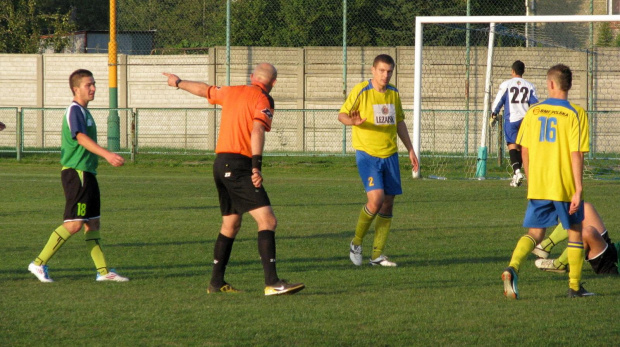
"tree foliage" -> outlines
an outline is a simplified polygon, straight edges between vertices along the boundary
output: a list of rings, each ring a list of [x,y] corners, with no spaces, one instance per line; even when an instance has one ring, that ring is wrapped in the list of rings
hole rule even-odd
[[[343,0],[231,0],[231,45],[274,46],[296,47],[307,46],[340,46],[343,39]],[[117,31],[155,31],[155,48],[179,48],[208,47],[226,44],[226,0],[117,0]],[[81,30],[109,30],[109,0],[3,0],[9,4],[0,8],[0,52],[36,52],[40,36],[54,34],[56,38],[70,29]],[[346,30],[347,44],[353,46],[394,46],[413,45],[416,16],[466,15],[467,0],[347,0]],[[524,3],[507,0],[496,1],[471,0],[471,15],[499,15],[524,14]],[[431,26],[425,33],[425,42],[441,45],[465,39],[463,31],[448,30],[439,26]],[[59,47],[63,44],[59,42],[55,45]]]
[[[600,24],[598,32],[598,38],[596,42],[596,45],[600,47],[610,47],[614,45],[614,38],[610,23],[606,22],[604,22]]]
[[[34,0],[7,0],[4,5],[0,7],[0,52],[5,53],[37,53],[41,47],[41,36],[48,35],[47,44],[54,48],[55,51],[60,51],[67,43],[67,34],[75,29],[70,19],[70,12],[64,13],[60,11],[52,12],[46,12],[44,8]]]

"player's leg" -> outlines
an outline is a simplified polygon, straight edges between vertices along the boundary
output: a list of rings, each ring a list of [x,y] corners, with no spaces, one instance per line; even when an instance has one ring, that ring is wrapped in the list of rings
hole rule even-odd
[[[584,226],[582,236],[586,256],[585,257],[592,267],[595,273],[600,274],[618,274],[617,262],[618,258],[617,251],[613,244],[607,242],[603,237],[599,231],[592,226]]]
[[[522,164],[522,160],[521,155],[520,146],[514,143],[510,143],[508,144],[510,163],[514,174],[520,172]]]
[[[585,252],[582,237],[582,224],[572,224],[568,232],[568,241],[567,252],[569,267],[569,286],[568,297],[578,297],[591,295],[593,294],[587,292],[581,285],[581,278]]]
[[[558,217],[563,226],[568,229],[568,239],[567,252],[569,269],[569,283],[568,298],[579,297],[594,295],[586,291],[581,284],[581,278],[585,252],[582,235],[583,227],[582,223],[584,218],[584,205],[582,201],[577,212],[569,215],[570,202],[554,202]]]
[[[232,181],[233,169],[239,166],[237,158],[225,154],[223,155],[218,154],[214,162],[213,169],[213,175],[218,195],[222,220],[222,224],[214,245],[212,273],[209,285],[207,289],[207,293],[218,293],[225,292],[229,293],[240,292],[224,281],[226,268],[229,261],[236,235],[241,228],[242,220],[242,212],[240,212],[233,207],[234,192],[236,188],[236,177]],[[250,181],[251,165],[251,161],[246,164],[247,168],[243,171]],[[235,176],[239,173],[235,170],[234,174]]]
[[[529,228],[528,233],[520,238],[513,252],[509,266],[514,268],[518,272],[522,263],[526,258],[528,254],[532,251],[535,246],[537,242],[543,238],[545,234],[545,228]]]
[[[62,246],[72,235],[65,227],[63,224],[53,231],[44,247],[34,261],[29,264],[28,269],[33,274],[42,282],[53,282],[48,273],[47,263],[56,253]]]
[[[568,238],[568,233],[566,229],[560,224],[558,224],[548,237],[539,243],[532,252],[533,253],[540,258],[548,258],[549,255],[553,247],[562,241]]]
[[[213,258],[212,274],[207,291],[208,293],[227,292],[236,292],[238,291],[224,281],[226,268],[229,261],[235,239],[237,234],[240,229],[242,221],[242,216],[238,214],[229,214],[231,215],[222,216],[222,223],[220,231],[214,245]]]
[[[364,186],[367,196],[367,202],[362,208],[358,216],[355,230],[355,234],[350,244],[350,258],[353,263],[359,267],[362,263],[362,246],[363,240],[382,205],[385,198],[385,194],[383,188],[382,178],[379,166],[379,158],[373,157],[362,151],[356,151],[356,163],[358,168],[358,172]]]
[[[587,260],[596,274],[618,275],[619,273],[618,268],[620,243],[608,243],[601,237],[596,241],[600,245],[606,244],[603,252],[599,254],[592,251],[589,252]],[[586,240],[585,232],[584,234],[584,240]],[[594,239],[597,236],[591,235]],[[588,241],[589,245],[591,242],[589,239]]]
[[[38,257],[29,265],[29,269],[41,282],[52,282],[47,272],[47,263],[73,234],[77,233],[82,227],[85,221],[86,206],[84,198],[85,191],[83,185],[84,178],[83,172],[72,169],[66,169],[61,172],[61,180],[66,201],[64,215],[64,223],[53,231]]]
[[[97,270],[96,281],[101,282],[105,281],[118,282],[126,282],[130,280],[128,278],[120,275],[114,270],[108,267],[101,245],[100,222],[100,218],[94,218],[86,222],[84,227],[85,227],[84,235],[86,244],[94,264]]]
[[[249,212],[256,221],[258,228],[258,250],[263,268],[265,280],[265,285],[272,285],[279,281],[276,269],[276,253],[275,230],[277,225],[277,221],[275,215],[271,206],[265,206],[249,211]]]
[[[390,262],[383,253],[387,240],[390,231],[393,214],[393,208],[395,196],[402,194],[400,175],[400,170],[398,160],[398,155],[396,154],[382,160],[382,183],[384,190],[385,197],[375,221],[375,232],[371,257],[371,264],[375,265],[390,266],[396,266],[396,263]]]
[[[504,296],[511,299],[519,299],[519,294],[517,285],[518,281],[518,274],[520,266],[523,261],[536,245],[538,240],[544,238],[545,228],[530,228],[527,234],[520,238],[514,250],[508,267],[503,270],[502,279],[504,286]]]
[[[610,243],[610,239],[608,235],[606,227],[601,217],[595,208],[592,204],[588,202],[584,202],[584,215],[583,226],[591,226],[595,228],[600,234],[607,243]]]
[[[516,139],[522,120],[515,122],[507,122],[504,126],[507,145],[509,152],[510,163],[513,171],[513,175],[512,180],[510,185],[514,187],[520,186],[525,178],[525,177],[521,170],[522,165],[522,161],[521,150],[520,146],[516,144]]]
[[[396,263],[389,261],[387,257],[383,253],[391,227],[393,206],[395,195],[386,195],[383,205],[375,220],[375,231],[370,264],[374,265],[391,266],[396,266]]]
[[[518,299],[519,295],[517,287],[517,275],[519,271],[521,263],[525,260],[527,256],[544,237],[546,229],[545,228],[556,223],[557,215],[553,213],[554,209],[553,202],[545,200],[529,200],[524,219],[523,226],[528,228],[528,233],[519,239],[513,253],[508,267],[503,271],[502,276],[504,287],[504,294],[507,298]]]
[[[265,206],[248,211],[256,221],[259,229],[258,236],[258,249],[264,271],[265,287],[264,291],[266,296],[289,294],[293,294],[300,291],[306,287],[303,283],[290,283],[278,277],[276,269],[276,253],[275,230],[277,225],[277,221],[275,215],[271,206]]]

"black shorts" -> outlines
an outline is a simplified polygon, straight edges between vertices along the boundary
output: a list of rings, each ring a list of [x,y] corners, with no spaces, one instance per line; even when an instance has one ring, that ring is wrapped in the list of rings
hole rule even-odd
[[[213,175],[218,193],[221,212],[222,216],[234,214],[241,214],[263,206],[270,206],[270,201],[266,192],[263,186],[259,188],[254,187],[251,179],[252,173],[252,159],[239,154],[227,153],[221,153],[216,156],[213,168]]]
[[[61,179],[66,201],[64,216],[64,222],[75,221],[87,221],[91,219],[95,219],[100,217],[100,192],[97,180],[95,175],[89,172],[78,171],[72,168],[68,168],[61,171]]]
[[[618,275],[618,260],[619,262],[618,253],[618,248],[620,248],[620,243],[612,244],[614,243],[608,243],[608,246],[604,253],[596,258],[588,261],[596,274],[613,274]]]

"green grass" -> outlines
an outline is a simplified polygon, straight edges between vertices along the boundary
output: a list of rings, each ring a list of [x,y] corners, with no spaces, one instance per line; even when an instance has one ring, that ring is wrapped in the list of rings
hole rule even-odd
[[[49,263],[53,284],[41,284],[26,269],[61,221],[64,202],[56,156],[27,156],[22,162],[0,157],[0,346],[113,345],[125,346],[172,345],[241,346],[245,345],[346,346],[515,345],[558,346],[562,345],[611,346],[620,342],[619,304],[620,278],[596,276],[586,263],[583,276],[587,289],[600,295],[588,299],[566,299],[567,275],[543,273],[530,260],[523,266],[519,280],[521,300],[512,302],[503,297],[500,275],[524,229],[520,227],[526,204],[526,190],[510,188],[507,180],[414,180],[403,170],[403,195],[397,198],[386,254],[399,264],[398,268],[354,267],[348,259],[348,244],[365,197],[352,157],[270,157],[265,160],[265,183],[279,221],[277,232],[278,270],[280,277],[306,283],[307,289],[292,296],[264,297],[262,270],[257,252],[255,223],[247,215],[228,266],[227,280],[246,292],[236,295],[206,295],[213,245],[221,223],[209,157],[142,157],[140,161],[117,169],[102,163],[98,176],[102,192],[102,230],[104,251],[109,264],[132,280],[127,283],[96,283],[94,267],[79,233],[69,240]],[[612,239],[620,239],[620,215],[617,204],[620,188],[618,182],[589,180],[585,184],[587,200],[593,202],[605,220]],[[372,242],[372,231],[364,242],[366,259]]]

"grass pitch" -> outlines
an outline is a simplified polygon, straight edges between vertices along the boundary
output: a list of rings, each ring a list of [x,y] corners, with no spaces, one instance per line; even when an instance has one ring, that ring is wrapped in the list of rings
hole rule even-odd
[[[590,298],[566,299],[567,275],[544,273],[536,269],[532,258],[522,268],[519,279],[520,301],[505,300],[500,276],[519,237],[524,233],[521,223],[526,205],[526,190],[510,188],[507,180],[468,181],[464,180],[413,180],[403,166],[403,195],[397,197],[392,228],[385,253],[400,266],[394,268],[354,267],[348,259],[348,244],[365,197],[352,157],[268,157],[265,161],[265,183],[280,224],[276,232],[279,276],[306,284],[306,290],[292,296],[264,297],[262,272],[256,244],[256,225],[248,214],[236,242],[225,279],[246,292],[234,295],[206,295],[213,249],[220,222],[218,202],[211,176],[211,157],[152,157],[117,169],[102,163],[98,177],[102,192],[102,243],[109,265],[132,280],[127,283],[96,283],[93,265],[80,234],[73,236],[49,263],[53,284],[42,284],[26,270],[61,221],[64,202],[56,156],[28,158],[17,164],[12,158],[0,158],[0,346],[108,345],[131,346],[170,345],[242,346],[293,345],[297,346],[562,345],[611,346],[620,342],[619,304],[620,278],[596,276],[586,263],[583,276],[587,289],[600,295]],[[585,181],[586,198],[598,208],[614,240],[620,239],[619,184],[613,181]],[[372,228],[364,242],[364,258],[369,258],[372,241]],[[562,246],[552,252],[558,256]]]

